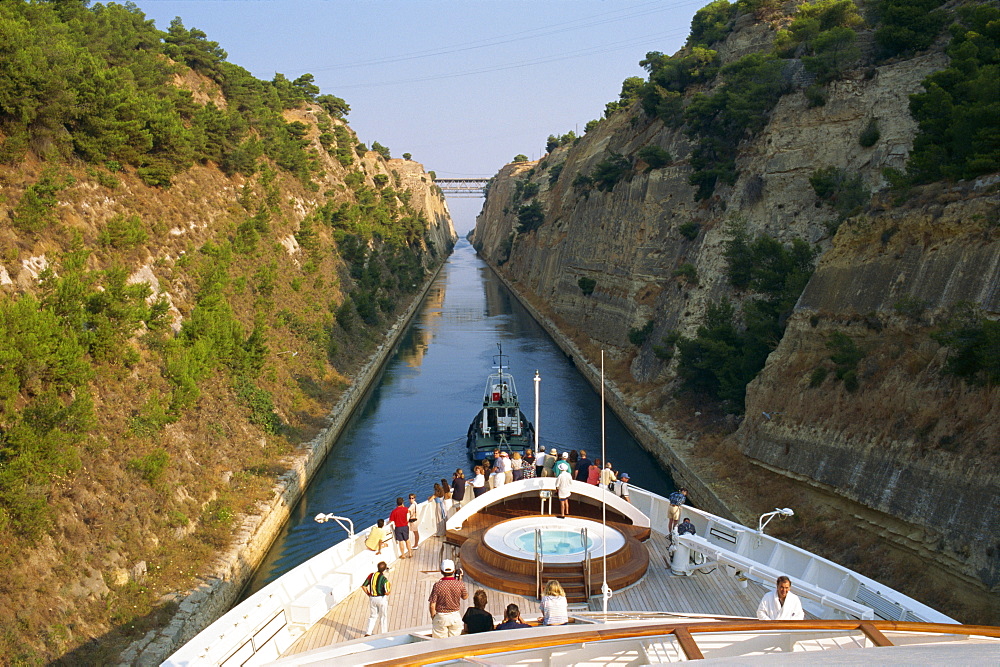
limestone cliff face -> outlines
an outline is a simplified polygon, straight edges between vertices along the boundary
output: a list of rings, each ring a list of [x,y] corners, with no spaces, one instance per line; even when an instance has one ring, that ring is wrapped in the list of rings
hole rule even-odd
[[[887,167],[903,169],[917,129],[909,110],[909,95],[922,90],[919,82],[948,63],[941,51],[850,73],[830,85],[827,104],[809,109],[803,90],[808,81],[793,71],[794,91],[783,96],[761,132],[740,146],[736,184],[717,187],[713,198],[697,203],[689,181],[691,144],[682,131],[668,128],[635,108],[603,120],[574,145],[559,148],[536,163],[506,165],[495,178],[471,239],[477,249],[519,292],[544,308],[566,336],[606,349],[611,356],[628,363],[635,382],[655,382],[665,396],[676,388],[675,364],[658,359],[652,349],[670,329],[693,337],[708,304],[725,296],[738,303],[744,296],[729,287],[723,253],[729,222],[741,221],[751,236],[768,235],[785,243],[800,238],[818,249],[817,268],[766,367],[748,389],[746,416],[735,436],[745,454],[766,467],[886,514],[899,540],[918,552],[930,553],[990,589],[1000,578],[998,443],[1000,439],[1000,396],[996,388],[972,387],[941,372],[947,352],[929,334],[954,304],[968,300],[993,318],[1000,312],[1000,257],[997,179],[926,188],[901,205],[889,205],[882,171]],[[837,215],[818,202],[808,176],[829,165],[860,175],[866,188],[876,194],[867,210],[830,233]],[[829,357],[828,338],[834,330],[849,335],[864,350],[858,391],[850,392],[832,378],[810,388],[810,374]],[[571,185],[612,152],[633,158],[634,172],[606,192]],[[726,60],[768,48],[774,33],[766,26],[744,22],[719,50]],[[530,233],[517,232],[517,208],[532,199],[518,199],[524,180],[538,184],[545,222]],[[662,147],[675,158],[669,166],[647,172],[635,153],[647,144]],[[651,321],[654,327],[641,349],[629,345],[628,332]],[[861,147],[858,137],[873,119],[881,135],[872,147]],[[920,314],[899,315],[900,300],[922,305]],[[578,284],[582,277],[595,281],[589,296]]]
[[[748,392],[747,416],[737,436],[746,454],[770,467],[846,497],[902,521],[897,538],[917,550],[936,556],[992,588],[1000,582],[1000,552],[996,536],[1000,526],[1000,449],[1000,390],[969,385],[942,373],[947,351],[929,336],[942,314],[958,302],[976,303],[989,313],[1000,312],[1000,243],[996,230],[997,195],[979,193],[973,185],[966,194],[956,187],[915,210],[886,212],[867,218],[837,235],[797,305],[783,339]],[[865,355],[858,365],[860,387],[852,393],[833,379],[811,382],[813,370],[829,363],[828,335],[834,331],[849,335]],[[900,315],[898,304],[919,303],[918,311]]]

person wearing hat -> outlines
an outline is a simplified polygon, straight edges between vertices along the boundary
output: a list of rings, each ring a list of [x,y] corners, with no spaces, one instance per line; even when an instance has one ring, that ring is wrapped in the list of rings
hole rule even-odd
[[[556,449],[552,448],[549,453],[543,466],[543,477],[554,477],[555,475],[553,467],[558,458],[558,454]]]
[[[503,451],[500,455],[500,463],[501,469],[504,475],[504,483],[511,483],[513,480],[513,467],[508,451]]]
[[[569,456],[567,452],[563,452],[560,459],[553,464],[553,471],[557,478],[563,471],[572,474],[572,468],[568,459]]]
[[[556,481],[556,489],[558,497],[560,501],[560,518],[565,518],[569,513],[569,499],[571,495],[571,489],[573,481],[569,469],[564,469],[559,472]]]
[[[440,568],[442,578],[433,585],[428,601],[430,615],[432,619],[432,637],[440,638],[460,635],[465,627],[460,611],[462,601],[468,598],[467,590],[461,579],[461,575],[456,575],[456,569],[454,561],[450,559],[443,559]]]
[[[615,486],[615,493],[624,500],[630,503],[629,490],[629,483],[628,485],[629,475],[626,473],[621,473]]]

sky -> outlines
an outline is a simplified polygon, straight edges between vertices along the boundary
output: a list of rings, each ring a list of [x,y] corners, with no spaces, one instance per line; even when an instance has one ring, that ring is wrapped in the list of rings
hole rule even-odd
[[[321,91],[343,98],[352,108],[346,120],[362,142],[386,145],[394,158],[408,153],[439,177],[491,176],[520,153],[534,160],[544,155],[547,136],[582,132],[586,122],[602,116],[606,102],[617,100],[624,78],[647,75],[638,64],[650,50],[672,54],[682,46],[689,32],[691,18],[708,0],[132,0],[160,30],[166,30],[174,17],[180,17],[185,27],[201,29],[228,53],[228,61],[243,67],[259,79],[271,80],[278,71],[290,79],[312,72]],[[448,199],[460,235],[471,228],[482,203],[480,199]]]

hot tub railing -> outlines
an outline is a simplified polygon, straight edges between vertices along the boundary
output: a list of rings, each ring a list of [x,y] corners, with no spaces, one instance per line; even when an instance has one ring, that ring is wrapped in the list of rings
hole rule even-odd
[[[543,571],[542,548],[541,528],[535,528],[535,545],[534,549],[535,553],[536,592],[536,598],[540,601],[542,597],[542,577]]]

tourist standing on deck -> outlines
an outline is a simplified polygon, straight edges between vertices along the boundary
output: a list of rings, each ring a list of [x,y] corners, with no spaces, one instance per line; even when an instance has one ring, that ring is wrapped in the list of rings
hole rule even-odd
[[[670,504],[668,512],[669,521],[668,522],[668,534],[673,532],[680,519],[681,510],[681,506],[686,503],[688,493],[686,488],[682,488],[668,496]]]
[[[776,590],[766,593],[762,598],[757,611],[757,618],[761,620],[804,620],[804,612],[799,597],[791,591],[790,579],[784,575],[778,577],[776,581]]]
[[[487,457],[483,459],[484,470],[489,478],[487,484],[490,489],[494,488],[493,479],[493,474],[497,465],[499,464],[500,454],[500,449],[495,449],[492,457]]]
[[[592,462],[587,457],[587,452],[584,450],[580,450],[576,465],[574,479],[584,483],[588,482],[589,472]]]
[[[535,462],[535,469],[536,477],[544,477],[544,469],[547,458],[547,453],[543,449],[538,452]]]
[[[571,475],[575,476],[578,466],[579,455],[576,449],[571,449],[568,454],[568,460],[571,467]]]
[[[509,483],[513,481],[513,466],[508,452],[505,451],[501,453],[499,461],[501,469],[504,474],[504,483]]]
[[[684,534],[696,535],[696,530],[695,525],[691,523],[689,518],[684,518],[682,522],[678,525],[677,530],[677,535],[686,535]]]
[[[616,481],[616,477],[610,462],[607,462],[600,473],[600,485],[611,490],[613,490],[611,486],[612,482]]]
[[[567,601],[564,590],[559,582],[555,580],[551,580],[545,586],[544,593],[540,605],[543,615],[541,620],[544,625],[563,625],[568,623],[568,610]]]
[[[483,466],[474,466],[474,477],[471,483],[473,490],[474,497],[478,498],[480,496],[486,491],[486,480]]]
[[[412,556],[409,544],[409,511],[405,505],[403,497],[397,497],[396,502],[396,507],[390,514],[390,521],[394,526],[393,531],[397,546],[400,550],[399,558],[408,558]]]
[[[560,501],[560,518],[565,518],[569,513],[569,499],[571,494],[572,478],[571,473],[567,470],[562,470],[556,479],[556,489],[558,497]]]
[[[494,630],[493,616],[486,611],[487,597],[485,590],[481,589],[477,589],[473,596],[473,606],[468,608],[462,618],[465,627],[464,634],[472,634],[491,631]]]
[[[621,473],[618,480],[615,485],[615,493],[624,500],[630,503],[629,483],[628,485],[629,475],[626,473]]]
[[[411,493],[409,496],[408,521],[414,541],[411,549],[416,550],[419,545],[419,533],[418,528],[419,524],[418,509],[418,503],[415,494]]]
[[[385,561],[377,563],[377,571],[369,574],[362,586],[362,590],[369,596],[370,613],[364,637],[371,636],[378,620],[380,634],[388,633],[387,604],[387,597],[390,591],[391,585],[385,573],[388,567]]]
[[[497,463],[494,467],[490,479],[490,488],[495,489],[503,485],[505,481],[505,477],[502,466],[499,458]]]
[[[452,483],[452,499],[457,511],[464,503],[467,481],[464,476],[464,471],[460,468],[454,472]]]
[[[453,504],[453,490],[446,479],[442,478],[440,482],[444,495],[444,503],[445,513],[444,515],[445,521],[450,513],[451,508]]]
[[[543,477],[554,477],[555,475],[553,468],[555,463],[558,459],[558,454],[556,449],[552,448],[547,456],[543,466]]]
[[[437,523],[437,527],[436,534],[440,535],[443,534],[442,525],[446,518],[446,513],[444,501],[444,493],[440,483],[434,483],[434,493],[427,499],[434,502],[435,511]]]
[[[568,452],[563,452],[561,456],[553,465],[553,473],[557,478],[563,471],[570,473],[572,476],[572,467],[568,460],[569,456]]]
[[[522,467],[523,471],[523,479],[535,478],[536,474],[535,465],[536,462],[533,450],[529,449],[526,449],[522,457],[523,461]]]
[[[522,468],[523,464],[522,455],[518,452],[514,452],[511,457],[512,481],[521,481],[524,477]]]
[[[588,472],[587,483],[593,485],[599,485],[601,472],[602,470],[600,458],[596,458],[590,467]]]
[[[433,585],[428,601],[430,615],[432,619],[432,637],[439,638],[461,635],[464,626],[460,611],[461,601],[468,598],[466,587],[455,575],[455,563],[450,559],[446,559],[441,562],[440,570],[443,577]]]

